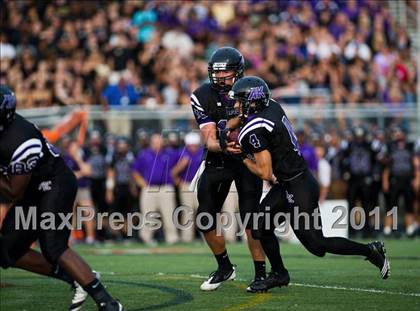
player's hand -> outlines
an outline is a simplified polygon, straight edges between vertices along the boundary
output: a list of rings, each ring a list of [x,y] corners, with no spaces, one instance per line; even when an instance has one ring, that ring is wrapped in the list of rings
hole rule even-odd
[[[242,154],[242,150],[241,149],[236,143],[237,142],[228,142],[226,145],[226,149],[225,149],[227,153],[231,154],[236,155]]]
[[[272,178],[270,181],[271,184],[273,185],[278,184],[278,181],[275,175],[273,173]]]
[[[174,177],[173,179],[175,187],[176,186],[180,186],[181,182],[181,178],[177,177]]]
[[[241,122],[242,122],[240,118],[241,117],[237,117],[230,119],[227,121],[226,128],[232,129],[236,129],[240,127],[241,126]]]

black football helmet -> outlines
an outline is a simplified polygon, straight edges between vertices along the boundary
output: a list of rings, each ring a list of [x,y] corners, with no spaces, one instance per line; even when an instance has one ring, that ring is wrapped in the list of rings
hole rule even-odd
[[[9,89],[6,85],[0,84],[0,132],[2,131],[10,125],[13,121],[15,117],[16,103],[16,97],[13,91]]]
[[[229,97],[234,100],[240,102],[241,106],[241,113],[238,114],[243,118],[247,118],[250,114],[254,114],[260,112],[268,106],[271,95],[271,93],[268,86],[264,80],[258,77],[254,76],[247,76],[238,80],[233,86],[229,93]]]
[[[210,58],[208,65],[208,71],[210,82],[213,88],[221,92],[227,92],[231,89],[231,85],[226,85],[226,80],[233,78],[234,83],[243,76],[244,70],[244,59],[241,53],[237,49],[230,47],[221,47],[214,52]],[[221,78],[216,78],[215,73],[219,71],[234,71],[233,75],[227,77]]]

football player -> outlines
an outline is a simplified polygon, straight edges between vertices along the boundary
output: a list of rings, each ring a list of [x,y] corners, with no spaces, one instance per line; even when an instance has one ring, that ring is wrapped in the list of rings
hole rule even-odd
[[[15,112],[16,106],[16,96],[6,85],[0,85],[0,193],[12,202],[1,227],[0,244],[0,264],[2,268],[15,267],[44,275],[56,277],[71,284],[75,281],[82,286],[83,290],[91,296],[96,303],[99,310],[123,311],[122,305],[111,297],[92,270],[80,256],[67,246],[71,229],[66,226],[59,228],[65,218],[71,224],[71,215],[77,190],[77,181],[72,171],[65,165],[64,161],[52,145],[48,143],[37,128],[31,123]],[[19,209],[27,220],[32,207],[36,207],[36,222],[30,223],[29,228],[25,228],[23,223],[19,224]],[[41,227],[43,213],[48,213],[55,216],[56,228],[47,229]],[[78,291],[77,305],[72,305],[69,310],[79,310],[86,297],[83,291]],[[35,240],[39,241],[42,254],[29,249],[31,245]]]
[[[197,212],[197,219],[201,219],[201,230],[208,245],[213,253],[218,264],[218,267],[201,286],[201,290],[208,291],[217,289],[223,281],[232,280],[236,277],[235,269],[230,260],[226,249],[224,237],[216,233],[216,214],[220,212],[234,180],[238,192],[240,213],[243,221],[258,205],[262,192],[262,181],[247,170],[239,156],[241,150],[235,146],[235,142],[228,142],[224,131],[233,107],[234,102],[228,98],[228,93],[234,82],[243,76],[244,68],[244,58],[238,50],[230,47],[223,47],[216,50],[212,55],[208,64],[209,82],[203,84],[191,94],[191,103],[193,112],[203,137],[206,149],[205,167],[198,184],[198,196],[199,206]],[[254,261],[255,271],[255,280],[262,280],[265,276],[265,256],[259,241],[254,240],[251,235],[250,226],[252,219],[248,221],[246,232],[248,239],[248,245]],[[212,215],[212,221],[199,215],[206,213]]]
[[[274,248],[266,242],[266,237],[274,234],[273,218],[276,212],[282,212],[289,215],[291,224],[298,224],[293,228],[297,237],[307,250],[317,256],[322,257],[327,253],[343,255],[359,255],[364,257],[380,269],[382,279],[388,278],[390,271],[390,265],[386,257],[384,244],[378,241],[368,244],[363,244],[339,237],[324,237],[321,226],[321,218],[319,213],[313,213],[318,208],[319,194],[319,185],[308,169],[307,165],[300,152],[296,136],[288,119],[280,105],[270,98],[270,91],[265,81],[257,77],[249,76],[241,79],[236,82],[228,95],[236,101],[236,106],[243,124],[239,137],[239,143],[245,152],[253,157],[244,157],[243,163],[247,166],[249,170],[262,179],[275,183],[259,207],[259,211],[263,212],[269,209],[270,223],[264,223],[265,217],[259,218],[258,227],[253,231],[254,237],[259,238],[266,254],[272,266],[272,271],[267,278],[251,285],[251,290],[258,291],[265,291],[274,287],[288,285],[290,278],[282,263],[278,245]],[[306,213],[310,217],[298,217],[302,213]]]

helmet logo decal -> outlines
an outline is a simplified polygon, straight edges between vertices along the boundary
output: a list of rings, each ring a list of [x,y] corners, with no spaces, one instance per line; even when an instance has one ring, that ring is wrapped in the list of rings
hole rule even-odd
[[[14,94],[7,94],[3,95],[3,101],[4,102],[0,103],[0,109],[10,109],[14,107],[16,103],[15,102],[15,98]]]
[[[213,66],[213,70],[226,70],[227,64],[226,62],[214,62],[212,68]]]
[[[263,86],[257,86],[259,87],[254,87],[250,88],[250,92],[248,98],[249,101],[254,100],[263,99],[261,98],[266,98],[265,94],[264,93]]]

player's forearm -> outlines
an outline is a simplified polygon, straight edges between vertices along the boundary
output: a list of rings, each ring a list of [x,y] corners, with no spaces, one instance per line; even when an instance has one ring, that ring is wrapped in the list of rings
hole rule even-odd
[[[269,180],[271,179],[266,179],[263,173],[255,162],[248,158],[245,158],[243,161],[243,162],[252,173],[256,175],[260,178],[265,180]]]
[[[248,158],[244,158],[243,162],[252,173],[256,175],[261,179],[268,181],[272,183],[276,183],[277,182],[277,178],[273,175],[272,171],[264,167],[260,167],[257,163],[252,160]]]
[[[255,163],[256,162],[254,162],[248,158],[245,158],[243,161],[243,162],[248,169],[254,174],[258,176],[259,176],[258,168]]]
[[[222,150],[218,139],[217,138],[217,134],[216,126],[213,124],[209,125],[207,125],[202,128],[201,129],[201,135],[204,143],[209,151],[214,152],[222,152]]]
[[[226,128],[232,129],[236,129],[240,127],[241,125],[241,119],[238,117],[234,117],[236,118],[233,118],[229,120],[228,121],[226,125]]]
[[[142,175],[137,172],[133,172],[132,177],[133,175],[133,178],[137,185],[141,188],[147,187],[147,183],[145,179],[144,179]]]
[[[171,171],[171,176],[174,181],[178,181],[180,177],[179,176],[181,172],[185,170],[188,166],[189,165],[189,161],[185,158],[183,158],[177,163]]]
[[[9,179],[6,176],[0,175],[0,193],[8,199],[11,200],[13,199],[13,194],[10,183]]]
[[[218,141],[214,141],[216,142],[207,143],[207,149],[212,152],[222,152],[222,150]]]
[[[17,187],[13,187],[10,179],[5,176],[0,176],[0,194],[1,194],[9,200],[13,202],[19,201],[23,196],[24,191],[22,191]]]
[[[81,160],[78,160],[77,163],[80,168],[81,175],[83,175],[83,177],[88,177],[92,174],[92,170],[91,165]]]

